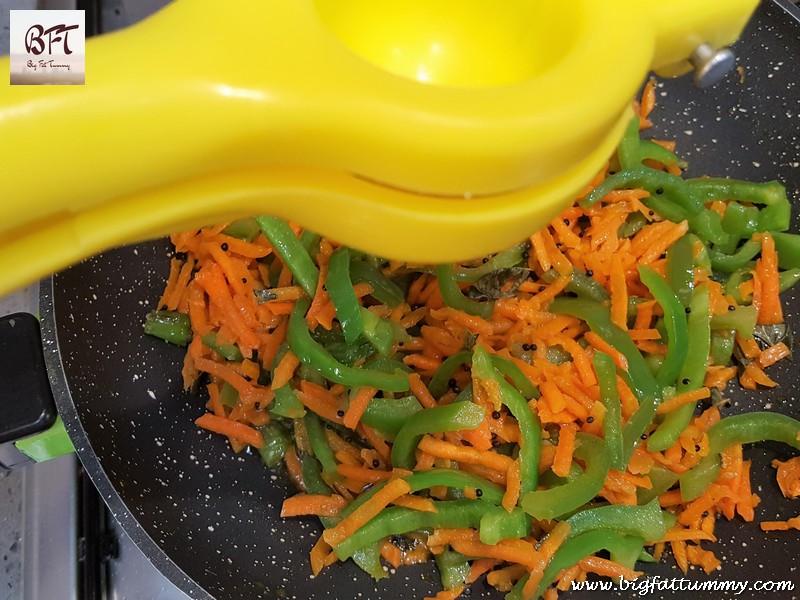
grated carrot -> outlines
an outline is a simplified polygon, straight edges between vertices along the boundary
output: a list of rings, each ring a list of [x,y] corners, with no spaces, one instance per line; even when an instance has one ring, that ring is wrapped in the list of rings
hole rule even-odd
[[[407,494],[393,501],[394,505],[403,507],[422,512],[429,512],[433,513],[437,512],[436,506],[430,498],[426,498],[409,494]]]
[[[264,440],[260,432],[253,428],[245,424],[234,421],[210,413],[206,413],[195,420],[195,424],[200,427],[216,433],[222,434],[239,441],[250,445],[256,448],[261,448],[264,444]]]
[[[327,543],[334,547],[351,535],[359,528],[376,516],[386,506],[398,498],[410,492],[410,485],[404,479],[393,479],[358,508],[332,528],[325,530],[323,537]]]
[[[588,342],[597,350],[609,354],[617,367],[624,371],[628,371],[628,363],[626,357],[597,334],[589,330],[584,336],[587,342]]]
[[[795,457],[786,461],[781,461],[776,459],[770,464],[777,469],[776,479],[782,493],[786,498],[793,499],[800,497],[800,457]]]
[[[343,418],[343,424],[350,429],[355,429],[359,422],[370,401],[378,392],[377,388],[369,386],[364,386],[358,390],[352,398]]]
[[[516,505],[519,499],[521,489],[520,466],[517,458],[508,469],[507,476],[506,490],[502,499],[502,505],[506,511],[511,512]]]
[[[275,369],[271,384],[274,390],[275,389],[282,387],[289,383],[300,363],[299,359],[296,356],[290,349],[284,355]]]
[[[678,394],[662,402],[657,409],[657,414],[666,414],[684,405],[710,397],[710,389],[706,387],[702,387],[697,389]]]
[[[577,431],[577,425],[573,424],[567,424],[561,427],[555,455],[551,469],[553,473],[561,477],[566,477],[568,474],[572,465],[573,458],[573,454],[575,447],[575,439]]]
[[[320,536],[310,552],[310,562],[313,576],[317,576],[324,568],[336,560],[335,554],[332,553],[332,547]],[[335,558],[331,561],[330,559],[331,554]]]
[[[324,495],[306,494],[298,494],[284,500],[281,511],[281,517],[291,517],[307,515],[324,516],[329,517],[337,516],[347,503],[343,497],[337,494],[328,496]]]
[[[421,451],[426,452],[436,457],[445,458],[467,464],[483,466],[496,471],[507,473],[513,461],[510,457],[490,451],[479,451],[470,447],[459,446],[443,440],[439,440],[429,435],[424,435],[418,446]]]
[[[754,279],[759,282],[760,286],[758,297],[754,297],[753,304],[758,310],[757,323],[761,325],[779,324],[783,322],[783,314],[780,297],[780,282],[778,268],[778,260],[773,237],[767,232],[762,235],[762,242],[761,258],[757,260],[754,275]]]
[[[552,559],[558,549],[567,538],[571,529],[570,523],[564,521],[560,521],[540,544],[536,552],[536,559],[534,564],[530,570],[530,576],[523,589],[523,597],[528,598],[532,597],[541,582],[546,567]]]
[[[621,579],[628,580],[633,580],[642,576],[643,572],[630,569],[608,559],[592,555],[580,560],[578,564],[584,571],[595,573],[602,576],[611,578],[617,581]]]
[[[424,407],[429,408],[433,407],[437,405],[436,399],[431,394],[426,385],[422,381],[421,376],[417,373],[413,373],[409,375],[409,382],[411,391],[417,398]]]
[[[764,531],[768,532],[773,531],[787,531],[791,529],[800,530],[800,516],[796,516],[785,521],[762,521],[760,524],[760,528]]]
[[[339,464],[337,467],[338,472],[345,477],[357,481],[365,483],[377,483],[381,481],[387,480],[392,477],[392,472],[375,469],[371,469],[356,465],[346,464]]]

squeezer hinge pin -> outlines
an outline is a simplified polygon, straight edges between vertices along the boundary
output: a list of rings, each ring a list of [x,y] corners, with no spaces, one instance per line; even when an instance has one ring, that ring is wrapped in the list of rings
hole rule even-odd
[[[734,52],[728,47],[724,47],[717,49],[713,48],[710,44],[705,43],[698,46],[692,54],[689,60],[693,67],[695,72],[694,77],[694,83],[700,88],[704,88],[712,86],[722,80],[728,72],[732,70],[735,65],[736,59]]]

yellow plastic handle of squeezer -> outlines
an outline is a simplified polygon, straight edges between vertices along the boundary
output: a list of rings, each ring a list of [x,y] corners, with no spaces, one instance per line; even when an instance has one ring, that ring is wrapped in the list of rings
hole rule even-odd
[[[288,218],[343,243],[385,257],[437,263],[470,258],[507,246],[547,223],[586,184],[612,152],[623,131],[630,100],[651,67],[676,70],[700,43],[722,46],[737,38],[758,0],[684,0],[647,4],[626,0],[507,0],[501,5],[480,0],[240,0],[235,3],[179,0],[139,25],[86,42],[86,86],[0,86],[0,179],[4,200],[0,205],[0,294],[109,247],[254,214],[267,213]]]

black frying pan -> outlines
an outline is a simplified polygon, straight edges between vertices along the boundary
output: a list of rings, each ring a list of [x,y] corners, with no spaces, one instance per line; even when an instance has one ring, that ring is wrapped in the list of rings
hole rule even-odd
[[[183,350],[142,335],[142,317],[162,293],[171,248],[164,240],[106,252],[44,282],[42,289],[42,324],[49,370],[59,410],[82,461],[117,520],[147,557],[180,588],[194,598],[242,599],[259,598],[421,598],[440,589],[433,565],[406,568],[377,584],[351,563],[335,565],[313,581],[307,556],[320,528],[311,520],[280,520],[279,505],[294,490],[282,473],[269,473],[255,456],[233,456],[222,437],[200,432],[192,422],[203,412],[204,399],[182,390],[180,373]],[[686,79],[663,82],[654,117],[657,137],[678,140],[680,155],[690,160],[690,175],[708,174],[760,180],[779,179],[787,185],[790,196],[800,202],[800,22],[797,8],[784,0],[764,2],[737,48],[744,82],[736,72],[711,91],[699,91]],[[724,560],[724,571],[712,575],[712,579],[793,580],[798,591],[771,595],[780,598],[800,597],[800,542],[794,533],[761,534],[756,525],[737,521],[719,524],[720,543],[712,547]],[[754,488],[764,500],[757,513],[761,521],[798,515],[798,506],[780,498],[769,460],[790,455],[784,447],[764,445],[746,452],[754,461]],[[800,388],[795,362],[779,367],[779,389],[738,395],[729,412],[769,408],[799,417],[800,407],[793,402]],[[646,572],[664,577],[681,577],[670,556],[664,564],[648,567]],[[501,598],[499,594],[479,583],[471,589],[471,598]],[[664,592],[663,597],[722,598],[725,594]],[[797,296],[789,296],[789,321],[798,328]],[[749,592],[736,598],[764,598],[764,593]],[[703,580],[706,576],[691,572],[689,578]]]

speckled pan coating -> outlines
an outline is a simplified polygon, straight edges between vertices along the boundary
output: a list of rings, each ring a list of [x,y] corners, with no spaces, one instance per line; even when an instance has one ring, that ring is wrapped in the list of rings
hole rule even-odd
[[[292,490],[282,473],[269,473],[254,456],[234,456],[220,437],[198,431],[192,421],[203,412],[204,399],[181,390],[180,371],[183,351],[142,335],[140,322],[161,292],[168,268],[169,247],[165,240],[112,251],[76,266],[42,285],[42,315],[47,357],[59,409],[86,468],[117,519],[154,564],[193,598],[235,599],[268,598],[372,599],[421,598],[438,590],[438,578],[432,566],[408,568],[378,585],[350,563],[327,569],[317,582],[310,578],[307,556],[319,529],[313,521],[278,519],[279,503]],[[690,173],[785,181],[792,199],[800,203],[800,24],[784,0],[763,5],[738,49],[745,82],[735,73],[711,91],[695,90],[687,79],[659,85],[654,136],[678,140],[678,153],[690,161]],[[797,534],[760,534],[756,525],[737,522],[719,524],[720,543],[712,548],[725,559],[724,570],[711,576],[718,579],[794,580],[797,591],[771,597],[800,598]],[[767,445],[746,452],[754,461],[754,486],[764,500],[757,512],[759,519],[787,518],[799,513],[797,505],[780,499],[769,462],[773,458],[790,456],[784,448]],[[772,409],[800,417],[797,362],[780,366],[778,390],[736,395],[733,410]],[[724,598],[721,593],[662,593],[648,598]],[[663,577],[681,576],[668,562],[647,570]],[[470,598],[501,598],[480,584],[472,589]],[[789,318],[796,330],[798,302],[791,296]],[[765,594],[744,593],[735,598],[765,598]],[[572,599],[598,596],[572,594]],[[690,571],[691,579],[706,577]]]

